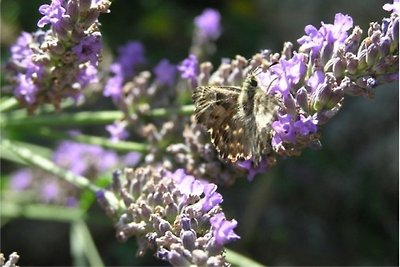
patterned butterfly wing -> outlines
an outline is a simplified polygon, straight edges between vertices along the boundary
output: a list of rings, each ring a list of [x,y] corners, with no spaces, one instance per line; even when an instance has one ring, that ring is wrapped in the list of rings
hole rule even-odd
[[[233,162],[237,161],[240,158],[248,159],[251,155],[250,146],[246,137],[246,130],[243,120],[237,116],[238,110],[238,98],[242,88],[230,86],[202,86],[197,88],[196,89],[192,96],[195,107],[195,117],[198,122],[206,127],[211,136],[211,140],[218,152],[219,156],[223,159],[228,159]]]

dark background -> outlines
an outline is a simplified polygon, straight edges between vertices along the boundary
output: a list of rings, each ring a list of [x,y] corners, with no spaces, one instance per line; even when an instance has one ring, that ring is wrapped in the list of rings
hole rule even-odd
[[[228,218],[235,218],[239,223],[236,232],[243,238],[228,247],[266,265],[398,265],[398,188],[399,136],[398,83],[375,88],[375,99],[346,97],[342,110],[333,120],[322,128],[323,149],[319,151],[305,150],[301,157],[282,160],[275,168],[264,175],[260,175],[251,183],[243,179],[230,188],[219,188],[224,197],[223,207]],[[194,18],[209,6],[218,9],[222,16],[223,34],[217,42],[217,52],[210,60],[217,65],[222,57],[233,57],[238,54],[248,57],[262,49],[268,48],[280,53],[283,41],[292,41],[297,48],[296,40],[304,34],[304,28],[308,23],[320,27],[320,22],[333,23],[335,13],[341,12],[353,16],[354,25],[360,25],[365,33],[370,22],[379,21],[389,14],[381,9],[384,1],[363,0],[307,1],[274,0],[270,1],[227,0],[223,1],[158,1],[154,0],[128,1],[118,0],[111,5],[111,13],[100,17],[105,44],[105,63],[118,47],[130,40],[141,40],[145,46],[149,69],[161,59],[166,57],[176,64],[188,55]],[[15,250],[22,256],[19,265],[43,266],[72,264],[69,249],[69,224],[45,221],[18,219],[6,221],[2,217],[1,240],[1,251],[7,255]],[[155,260],[149,252],[145,258],[135,258],[136,244],[133,239],[122,245],[115,240],[111,222],[105,215],[89,225],[103,260],[107,266],[157,265],[166,264]],[[44,1],[2,0],[1,5],[1,49],[2,61],[8,57],[8,48],[15,40],[21,30],[30,32],[36,30],[36,23],[40,16],[37,9]],[[8,170],[19,167],[3,161],[2,165]],[[101,216],[101,211],[95,207],[91,212]],[[6,179],[8,173],[2,172],[2,179]]]

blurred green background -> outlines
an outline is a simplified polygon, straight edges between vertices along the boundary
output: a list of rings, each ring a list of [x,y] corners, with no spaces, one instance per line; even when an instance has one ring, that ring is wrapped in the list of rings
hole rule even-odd
[[[223,207],[228,218],[235,218],[239,223],[237,230],[242,239],[228,247],[266,265],[398,265],[398,233],[399,187],[398,174],[399,138],[398,83],[377,87],[374,99],[348,97],[341,112],[321,130],[323,147],[320,151],[305,150],[301,157],[282,160],[275,168],[264,175],[260,175],[251,183],[242,178],[231,188],[219,188],[224,197]],[[104,65],[111,61],[110,54],[115,54],[116,48],[130,40],[141,40],[145,46],[149,69],[161,59],[166,57],[176,64],[188,55],[193,27],[193,18],[210,6],[220,11],[222,18],[223,34],[216,43],[218,52],[209,60],[218,65],[222,57],[233,57],[238,54],[248,57],[262,49],[271,49],[279,53],[285,40],[295,43],[304,34],[304,26],[311,24],[319,27],[321,21],[332,24],[335,13],[341,12],[353,16],[355,26],[359,25],[366,31],[370,21],[379,21],[388,14],[381,9],[384,1],[363,0],[307,1],[282,0],[168,1],[147,0],[135,1],[117,0],[111,5],[111,13],[100,17],[105,44]],[[19,218],[8,221],[2,218],[1,239],[1,251],[7,255],[15,250],[22,256],[19,265],[44,266],[72,265],[69,246],[69,224]],[[111,221],[94,207],[93,212],[100,217],[88,223],[102,258],[107,266],[159,265],[167,263],[155,260],[149,252],[145,258],[135,258],[136,244],[133,239],[124,244],[117,243]],[[8,49],[22,30],[30,32],[36,30],[36,23],[40,16],[37,8],[45,1],[29,0],[1,0],[1,54],[3,63],[9,55]],[[8,171],[19,167],[2,160],[2,179],[8,176]]]

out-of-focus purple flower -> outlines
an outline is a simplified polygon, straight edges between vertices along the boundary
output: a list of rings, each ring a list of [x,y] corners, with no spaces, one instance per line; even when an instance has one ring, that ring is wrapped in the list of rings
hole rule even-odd
[[[208,8],[204,10],[202,14],[196,17],[194,21],[196,26],[199,30],[199,34],[206,39],[216,40],[220,35],[221,33],[221,28],[220,21],[221,17],[220,13],[216,10],[214,9]]]
[[[187,79],[191,81],[196,81],[198,72],[198,61],[197,57],[193,54],[192,53],[189,57],[182,61],[183,62],[179,65],[178,66],[178,71],[180,71],[181,75],[181,76],[183,79]]]
[[[233,219],[230,221],[227,220],[224,213],[223,212],[215,214],[213,217],[210,218],[210,222],[214,230],[214,235],[216,243],[222,246],[230,242],[236,241],[236,240],[240,239],[240,235],[239,237],[233,230],[237,225],[237,221]]]
[[[11,53],[11,58],[20,64],[24,67],[28,67],[29,64],[32,64],[31,55],[32,57],[33,53],[29,46],[33,41],[33,38],[31,34],[26,32],[22,32],[20,36],[17,38],[16,43],[12,45],[10,49]]]
[[[131,79],[134,74],[134,69],[137,65],[145,63],[146,60],[144,56],[144,52],[145,52],[143,44],[137,41],[132,41],[118,48],[118,57],[116,61],[112,64],[111,64],[109,69],[111,76],[107,81],[104,90],[103,95],[107,97],[112,97],[113,101],[118,101],[122,96],[122,91],[125,80]]]
[[[49,182],[45,183],[41,189],[41,192],[40,192],[42,200],[46,202],[49,202],[55,199],[58,195],[60,190],[59,186],[56,181],[47,181]]]
[[[53,155],[53,161],[58,165],[64,168],[68,169],[72,172],[77,175],[82,175],[86,172],[90,170],[100,172],[104,171],[109,170],[117,165],[118,159],[116,154],[112,151],[105,150],[100,147],[95,145],[85,144],[78,143],[69,141],[63,141],[56,149]]]
[[[117,141],[126,139],[129,135],[129,134],[126,130],[126,124],[122,122],[116,122],[114,123],[106,126],[106,130],[110,133],[112,142],[117,142]]]
[[[145,51],[144,47],[142,43],[137,41],[131,41],[126,44],[118,49],[118,53],[119,55],[117,59],[117,62],[121,65],[121,69],[124,79],[130,78],[134,73],[134,67],[140,64],[144,64],[146,60],[144,56]]]
[[[85,87],[90,84],[95,83],[96,83],[99,81],[98,77],[97,73],[98,74],[97,68],[90,64],[88,64],[81,68],[81,69],[78,74],[78,83],[79,83],[81,87]]]
[[[288,142],[294,144],[296,141],[296,137],[292,115],[288,114],[283,114],[285,115],[278,114],[278,120],[273,122],[272,125],[273,130],[274,129],[275,133],[272,139],[272,143],[273,147],[279,146],[283,142]]]
[[[52,0],[51,4],[50,5],[46,4],[40,6],[39,8],[39,12],[44,16],[38,21],[37,26],[41,28],[45,26],[47,24],[57,25],[58,23],[65,13],[66,10],[63,6],[64,1],[62,0]]]
[[[91,35],[84,37],[80,42],[80,43],[72,48],[72,51],[77,55],[79,63],[90,62],[93,66],[97,66],[100,53],[101,53],[102,47],[101,40],[101,36],[99,35]]]
[[[127,167],[132,167],[136,166],[139,162],[141,158],[142,155],[138,152],[132,151],[134,152],[130,152],[123,157],[123,161],[124,165],[129,166]]]
[[[16,88],[15,89],[14,93],[17,98],[22,98],[26,103],[30,104],[34,103],[36,99],[36,95],[39,90],[37,86],[36,86],[31,78],[27,77],[27,75],[23,74],[18,74],[18,84]]]
[[[78,201],[75,197],[71,196],[67,198],[66,201],[65,205],[68,207],[76,207],[78,205]]]
[[[239,167],[247,170],[248,172],[247,178],[249,181],[253,181],[254,177],[259,173],[264,173],[268,168],[268,166],[267,161],[263,160],[260,163],[257,167],[254,167],[253,162],[250,158],[249,160],[247,160],[239,161],[238,164]]]
[[[118,158],[117,154],[113,151],[109,151],[103,150],[101,160],[98,161],[96,166],[98,171],[100,172],[104,172],[110,170],[115,167],[118,163]]]
[[[32,172],[30,169],[21,169],[12,174],[10,181],[10,188],[16,191],[20,191],[24,190],[29,187],[33,179]]]
[[[400,13],[400,0],[394,0],[392,4],[387,3],[383,5],[383,9],[386,11],[393,12],[399,15]]]
[[[171,64],[168,59],[162,59],[157,65],[154,69],[154,74],[155,72],[157,82],[161,85],[165,84],[171,86],[173,85],[175,81],[175,77],[177,69],[175,65]]]
[[[124,79],[121,65],[118,63],[112,63],[110,67],[110,71],[113,76],[108,79],[104,88],[104,90],[103,95],[107,97],[112,97],[113,100],[116,101],[120,99],[122,95],[122,90]]]

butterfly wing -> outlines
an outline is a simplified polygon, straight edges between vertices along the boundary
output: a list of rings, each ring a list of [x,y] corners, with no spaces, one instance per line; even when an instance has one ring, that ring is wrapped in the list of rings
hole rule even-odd
[[[250,146],[246,137],[246,128],[243,120],[238,115],[238,98],[242,88],[230,86],[199,86],[194,92],[192,96],[195,107],[195,117],[198,122],[206,127],[211,136],[211,140],[217,150],[220,157],[224,159],[228,159],[233,162],[237,161],[240,158],[248,159],[250,156]]]

